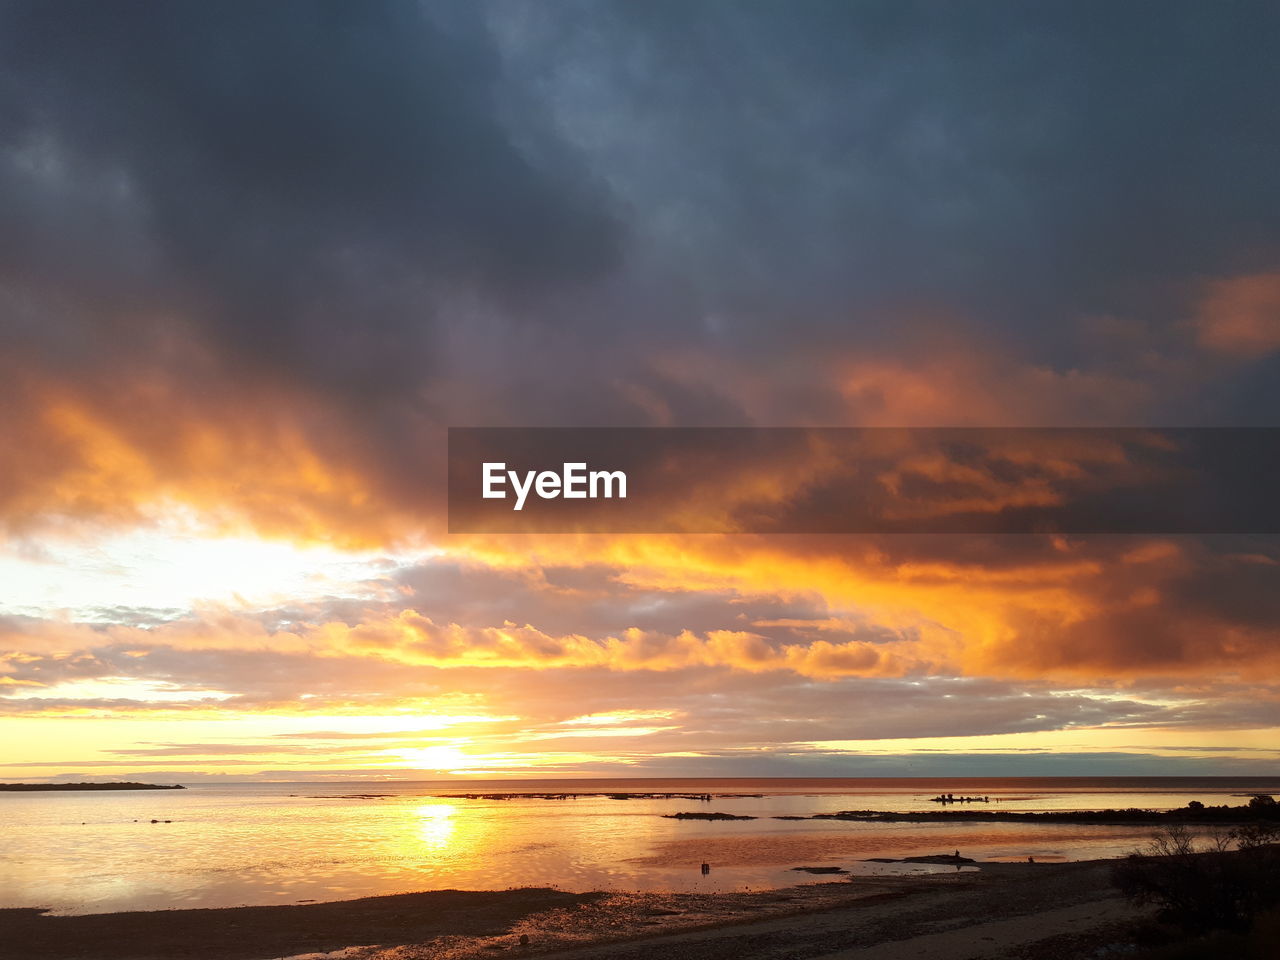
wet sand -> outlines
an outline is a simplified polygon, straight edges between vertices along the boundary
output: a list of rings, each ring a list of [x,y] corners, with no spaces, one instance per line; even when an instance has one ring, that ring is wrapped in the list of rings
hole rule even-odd
[[[549,960],[806,960],[1075,960],[1122,940],[1132,923],[1143,916],[1110,886],[1108,860],[1065,864],[986,864],[981,872],[896,879],[891,892],[798,915],[776,917],[750,916],[711,929],[677,932],[644,939],[571,950],[552,949],[541,955]],[[368,960],[435,960],[435,954],[409,951],[375,953]],[[449,960],[485,956],[485,952],[449,954]]]
[[[727,894],[570,894],[542,888],[481,893],[439,891],[312,905],[161,911],[62,917],[17,910],[0,911],[0,956],[6,960],[257,960],[340,951],[341,960],[467,960],[504,955],[589,960],[645,960],[659,956],[692,960],[766,960],[857,957],[872,960],[938,956],[955,960],[1031,956],[1048,959],[1076,956],[1082,941],[1105,942],[1110,929],[1139,915],[1109,886],[1109,860],[1059,864],[982,863],[980,870],[919,876],[879,877],[806,884],[782,890]]]
[[[53,917],[32,909],[0,909],[0,957],[4,960],[256,960],[335,950],[357,945],[422,943],[443,936],[481,937],[500,934],[528,916],[592,901],[600,895],[566,893],[542,888],[492,892],[435,891],[314,904],[127,912]]]

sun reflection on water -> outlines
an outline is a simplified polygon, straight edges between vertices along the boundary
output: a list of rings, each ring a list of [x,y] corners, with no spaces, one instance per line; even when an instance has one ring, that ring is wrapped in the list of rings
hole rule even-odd
[[[448,847],[457,825],[453,818],[457,808],[449,804],[426,804],[413,808],[413,815],[419,819],[417,836],[425,845],[434,849],[442,849]]]

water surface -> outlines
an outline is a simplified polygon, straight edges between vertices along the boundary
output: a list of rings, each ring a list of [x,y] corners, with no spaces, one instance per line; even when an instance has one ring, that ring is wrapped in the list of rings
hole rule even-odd
[[[437,889],[495,889],[531,885],[587,890],[714,892],[786,886],[815,879],[791,867],[837,865],[859,874],[954,868],[865,863],[866,858],[959,852],[974,859],[1081,859],[1122,855],[1147,840],[1152,828],[1061,824],[951,823],[869,823],[770,819],[851,809],[933,810],[930,798],[943,792],[992,798],[972,809],[1030,811],[1124,808],[1172,809],[1195,799],[1208,804],[1239,804],[1253,793],[1280,793],[1280,778],[1024,778],[926,779],[480,781],[192,784],[184,791],[0,794],[0,820],[7,830],[0,865],[0,906],[42,906],[62,913],[286,903]],[[761,794],[701,802],[677,799],[466,799],[444,795],[489,792],[659,792]],[[676,821],[661,815],[690,810],[720,811],[760,818],[733,822]]]

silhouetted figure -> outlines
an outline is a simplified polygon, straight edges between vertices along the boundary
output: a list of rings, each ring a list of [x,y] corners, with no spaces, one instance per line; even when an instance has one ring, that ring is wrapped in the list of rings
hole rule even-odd
[[[953,855],[954,858],[958,860],[960,856],[958,849],[957,849]]]
[[[701,865],[701,874],[705,876],[710,873],[710,867],[709,863],[703,862]]]

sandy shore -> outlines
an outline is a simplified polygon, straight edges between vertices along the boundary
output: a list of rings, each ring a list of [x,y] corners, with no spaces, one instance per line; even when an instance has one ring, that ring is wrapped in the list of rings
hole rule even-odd
[[[572,894],[542,889],[481,893],[441,891],[322,904],[49,917],[34,911],[0,910],[0,957],[28,960],[244,960],[329,954],[347,960],[467,960],[504,955],[582,960],[775,960],[825,957],[840,960],[1035,958],[1045,960],[1078,956],[1081,945],[1106,943],[1109,930],[1138,916],[1108,884],[1109,861],[1058,864],[984,864],[980,871],[922,876],[859,878],[756,893],[724,894]]]
[[[600,897],[542,889],[492,892],[435,891],[316,904],[110,913],[72,916],[47,916],[36,910],[0,909],[0,957],[4,960],[255,960],[341,949],[353,945],[423,943],[445,936],[485,937],[501,934],[531,915],[572,907]]]
[[[1109,884],[1109,861],[1049,865],[987,864],[980,873],[901,878],[885,884],[890,891],[793,915],[776,917],[748,916],[733,924],[569,951],[553,949],[542,955],[550,960],[652,960],[799,960],[818,957],[827,960],[1076,960],[1119,938],[1115,935],[1141,916]],[[385,960],[430,957],[431,953],[381,952]]]

